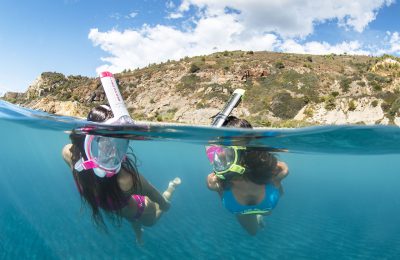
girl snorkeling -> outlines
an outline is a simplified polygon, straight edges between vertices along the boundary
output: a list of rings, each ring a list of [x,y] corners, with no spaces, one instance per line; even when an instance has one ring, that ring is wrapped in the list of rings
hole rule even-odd
[[[273,208],[278,204],[279,197],[284,193],[280,181],[288,175],[288,167],[284,162],[278,161],[276,157],[265,149],[257,147],[231,146],[219,146],[213,145],[206,148],[207,157],[213,165],[214,171],[207,176],[207,187],[211,190],[217,192],[221,198],[223,204],[227,210],[234,214],[241,225],[250,235],[255,235],[259,229],[264,226],[263,220],[263,216],[271,214]],[[252,128],[248,121],[231,116],[229,116],[222,126],[231,127]]]
[[[136,156],[131,152],[127,153],[129,146],[129,140],[99,136],[87,135],[72,133],[70,136],[71,144],[67,144],[62,151],[62,155],[65,161],[72,170],[73,176],[83,201],[87,203],[91,209],[93,218],[96,224],[105,228],[105,224],[103,218],[103,212],[110,217],[114,223],[120,223],[122,218],[130,222],[136,235],[136,239],[139,244],[143,243],[142,238],[143,231],[142,226],[151,226],[155,224],[164,212],[168,210],[170,206],[170,200],[176,188],[181,182],[180,178],[176,178],[169,183],[168,187],[162,194],[145,179],[138,171],[136,165]],[[105,122],[113,118],[113,112],[109,106],[104,105],[93,108],[88,115],[87,120],[95,122]]]

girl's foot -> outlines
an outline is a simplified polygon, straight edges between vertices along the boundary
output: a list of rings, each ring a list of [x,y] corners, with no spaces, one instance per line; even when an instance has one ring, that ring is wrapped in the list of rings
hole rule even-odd
[[[136,237],[136,241],[137,245],[142,246],[144,245],[144,242],[142,237],[143,231],[143,227],[140,235],[141,236]]]
[[[181,184],[181,179],[178,177],[175,178],[175,179],[169,182],[169,187],[174,188],[179,185]]]
[[[142,236],[143,236],[143,232],[144,230],[140,222],[134,221],[136,222],[132,223],[132,226],[134,230],[136,238],[136,243],[140,246],[142,246],[144,244]]]
[[[164,198],[168,201],[170,201],[173,193],[174,193],[176,186],[180,185],[181,183],[181,179],[178,177],[175,178],[175,179],[169,182],[167,190],[163,193]]]
[[[264,228],[265,226],[265,224],[264,219],[262,215],[258,214],[257,217],[257,221],[260,228]]]

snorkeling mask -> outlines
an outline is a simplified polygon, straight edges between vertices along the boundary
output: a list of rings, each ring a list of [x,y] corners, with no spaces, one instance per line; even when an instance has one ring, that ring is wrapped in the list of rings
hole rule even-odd
[[[213,167],[213,170],[216,176],[221,179],[225,179],[231,177],[232,173],[242,175],[246,169],[242,166],[238,164],[239,158],[239,151],[246,150],[246,147],[238,146],[221,146],[214,145],[206,147],[206,153],[209,160]]]
[[[93,169],[94,173],[99,177],[111,177],[118,173],[121,168],[121,164],[126,157],[126,155],[129,145],[129,140],[117,138],[91,135],[86,135],[84,143],[84,149],[87,159],[85,161],[83,157],[77,161],[74,167],[79,172],[84,170]],[[108,72],[101,72],[100,77],[101,81],[112,111],[115,117],[104,122],[104,124],[116,124],[120,125],[125,124],[132,124],[133,122],[127,110],[124,102],[120,93],[115,79],[112,73]],[[104,106],[104,108],[109,109],[108,107]]]
[[[85,136],[84,149],[87,158],[86,162],[82,157],[75,165],[74,168],[79,172],[83,170],[93,169],[94,173],[99,177],[111,177],[117,173],[120,170],[122,161],[125,159],[127,151],[129,144],[129,140],[123,139],[99,136],[91,135]]]
[[[246,147],[238,146],[225,146],[214,145],[210,146],[206,146],[206,153],[209,160],[213,167],[213,170],[217,178],[223,179],[230,178],[233,174],[237,174],[242,175],[246,169],[242,166],[238,164],[239,154],[238,156],[238,151],[247,149]],[[234,108],[238,106],[245,91],[242,89],[236,89],[233,93],[229,100],[221,111],[217,114],[212,123],[212,126],[218,127],[222,126]]]

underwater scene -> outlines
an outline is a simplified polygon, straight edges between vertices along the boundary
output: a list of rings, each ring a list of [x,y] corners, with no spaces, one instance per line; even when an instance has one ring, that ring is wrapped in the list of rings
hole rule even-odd
[[[1,154],[0,159],[0,259],[249,259],[396,259],[400,254],[400,173],[398,163],[400,159],[400,128],[393,126],[330,126],[289,129],[232,129],[197,126],[139,123],[129,126],[102,126],[75,118],[56,116],[15,106],[9,103],[0,101]],[[90,134],[131,139],[129,145],[136,157],[138,170],[152,185],[161,191],[166,189],[170,181],[177,177],[181,178],[181,183],[174,192],[169,210],[165,212],[156,224],[143,230],[143,243],[137,243],[131,225],[123,219],[117,225],[104,214],[106,230],[100,228],[93,222],[91,210],[82,200],[70,169],[61,156],[63,147],[70,142],[69,133],[73,130],[85,134],[90,124]],[[255,235],[251,235],[243,229],[234,216],[224,207],[218,194],[207,188],[207,177],[213,170],[207,157],[205,147],[211,144],[230,145],[240,142],[250,146],[266,148],[288,166],[288,176],[281,181],[282,189],[281,196],[271,213],[263,217],[263,226]]]

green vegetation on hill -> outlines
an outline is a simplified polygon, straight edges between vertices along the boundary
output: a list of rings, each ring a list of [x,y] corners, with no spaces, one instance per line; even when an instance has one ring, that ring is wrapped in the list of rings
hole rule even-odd
[[[307,55],[265,52],[224,51],[205,56],[186,57],[178,61],[169,61],[159,64],[153,64],[141,69],[127,69],[116,75],[123,96],[127,102],[129,111],[138,119],[155,121],[186,122],[185,116],[191,113],[195,116],[195,111],[204,110],[206,114],[210,115],[220,108],[236,88],[244,88],[246,93],[239,116],[249,119],[256,126],[301,126],[318,123],[311,120],[321,108],[327,111],[345,108],[347,112],[359,109],[362,104],[375,108],[381,107],[385,116],[392,123],[399,114],[400,104],[400,59],[394,56],[386,55],[379,57],[340,55]],[[88,109],[105,102],[105,96],[98,79],[89,78],[81,76],[67,76],[54,72],[44,72],[36,83],[31,86],[25,94],[8,93],[2,98],[8,101],[31,107],[46,98],[63,102],[75,102]],[[302,111],[303,119],[294,119]],[[360,98],[368,101],[359,102]]]

